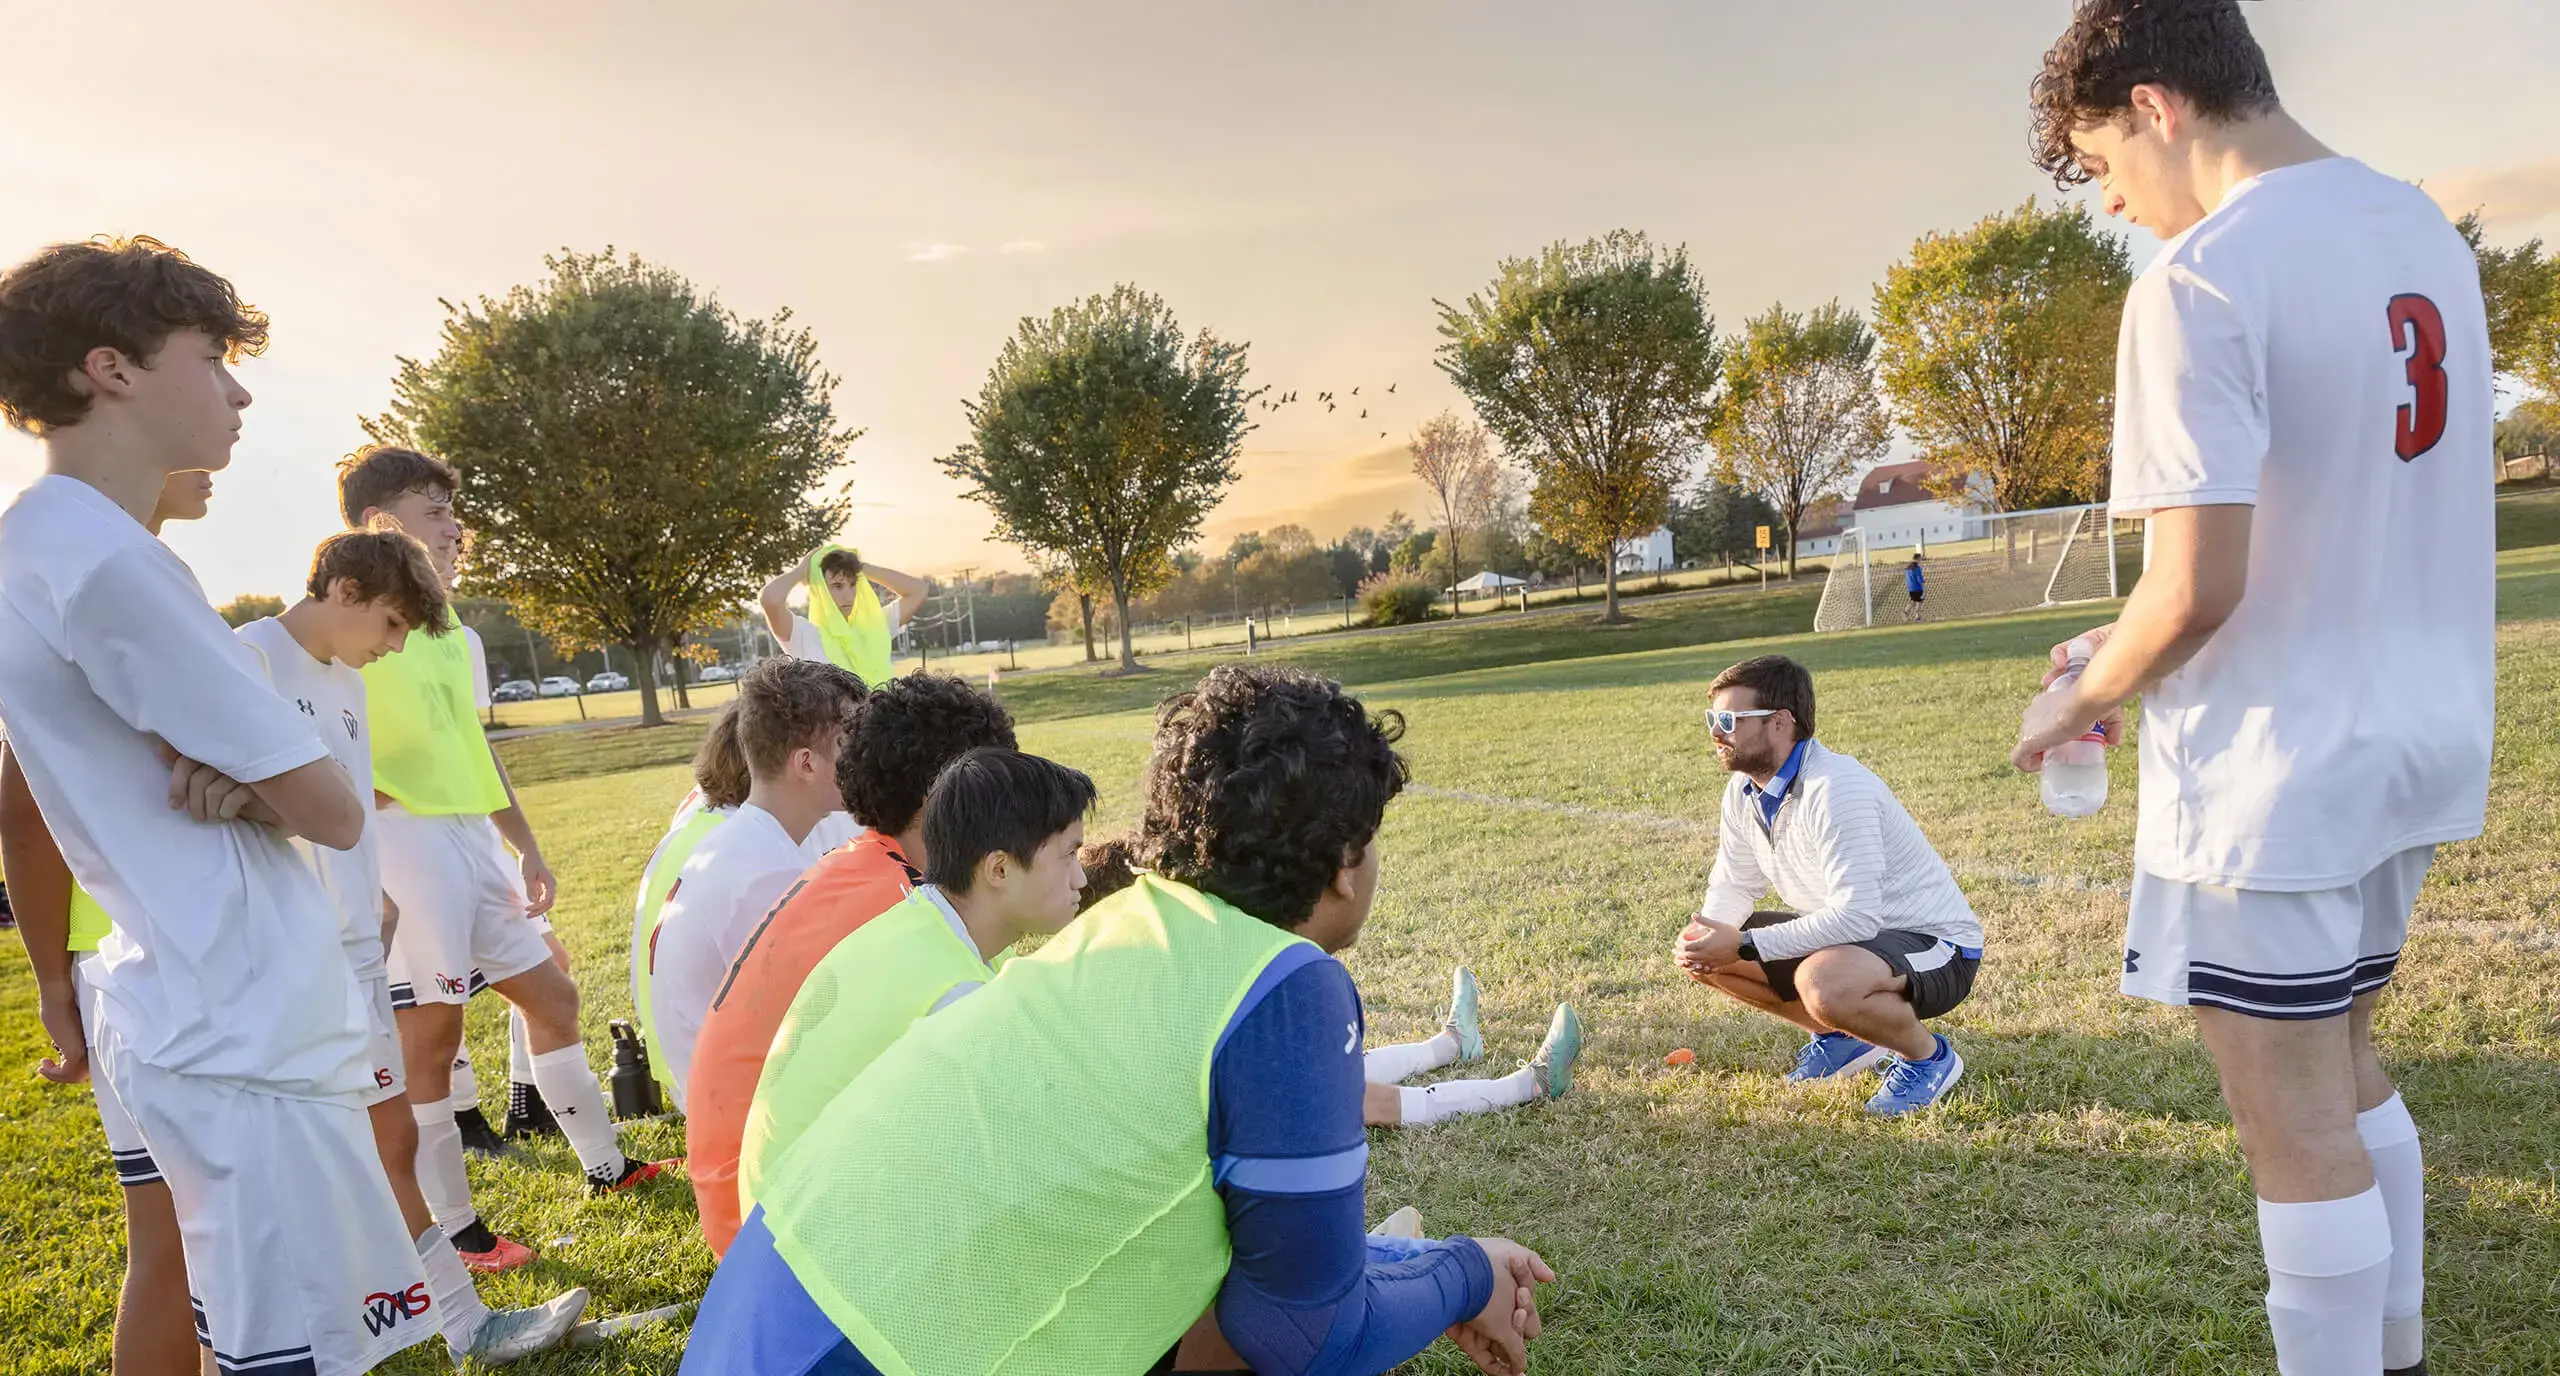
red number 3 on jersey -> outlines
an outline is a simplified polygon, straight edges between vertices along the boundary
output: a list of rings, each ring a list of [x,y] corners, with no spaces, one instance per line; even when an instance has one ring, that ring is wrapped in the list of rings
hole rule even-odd
[[[2406,378],[2414,394],[2411,401],[2398,406],[2395,445],[2397,456],[2406,463],[2428,452],[2440,441],[2446,428],[2449,382],[2443,366],[2446,354],[2446,332],[2439,309],[2427,296],[2412,293],[2395,296],[2387,309],[2394,353],[2406,352]]]

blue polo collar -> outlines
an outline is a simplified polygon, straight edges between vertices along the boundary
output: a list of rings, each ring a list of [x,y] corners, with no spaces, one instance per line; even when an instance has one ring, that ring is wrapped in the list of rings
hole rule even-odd
[[[1774,774],[1766,788],[1747,778],[1743,784],[1745,795],[1757,803],[1764,829],[1773,826],[1775,818],[1803,764],[1811,738],[1797,742],[1785,761]]]

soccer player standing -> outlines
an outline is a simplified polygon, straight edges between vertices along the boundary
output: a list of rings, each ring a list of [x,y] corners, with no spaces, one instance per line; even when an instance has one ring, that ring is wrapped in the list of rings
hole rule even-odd
[[[2090,0],[2049,54],[2034,88],[2040,162],[2062,183],[2096,180],[2107,209],[2166,241],[2127,299],[2119,346],[2112,513],[2146,520],[2147,570],[2074,689],[2040,696],[2027,712],[2014,758],[2023,769],[2142,692],[2140,807],[2123,987],[2127,994],[2194,1007],[2255,1183],[2278,1365],[2289,1376],[2419,1371],[2423,1176],[2416,1130],[2372,1049],[2370,1018],[2400,955],[2413,900],[2436,845],[2481,833],[2493,728],[2492,391],[2484,308],[2473,254],[2421,191],[2330,151],[2287,114],[2235,0]]]
[[[338,914],[289,837],[344,851],[362,839],[365,804],[304,718],[277,695],[181,561],[145,529],[171,473],[225,468],[249,399],[226,365],[265,343],[265,321],[220,277],[153,241],[137,239],[56,245],[0,275],[0,415],[44,441],[47,471],[0,516],[0,715],[29,790],[73,875],[113,921],[83,969],[98,994],[89,1050],[170,1188],[201,1340],[224,1369],[332,1375],[364,1371],[434,1333],[424,1275],[380,1164],[360,1096],[373,1084],[366,1010],[339,940]]]

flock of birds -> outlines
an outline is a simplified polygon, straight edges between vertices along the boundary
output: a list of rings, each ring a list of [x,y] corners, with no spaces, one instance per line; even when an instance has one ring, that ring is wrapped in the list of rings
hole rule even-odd
[[[1327,414],[1331,414],[1361,395],[1362,388],[1356,385],[1346,394],[1339,395],[1330,391],[1320,391],[1315,394],[1314,401],[1323,405]],[[1277,399],[1265,398],[1257,401],[1258,410],[1273,414],[1299,401],[1299,393],[1294,389],[1282,393]],[[1370,409],[1364,405],[1358,412],[1358,420],[1369,420]],[[1388,395],[1395,394],[1400,383],[1390,383],[1383,391]],[[1388,438],[1389,431],[1381,430],[1378,438]]]

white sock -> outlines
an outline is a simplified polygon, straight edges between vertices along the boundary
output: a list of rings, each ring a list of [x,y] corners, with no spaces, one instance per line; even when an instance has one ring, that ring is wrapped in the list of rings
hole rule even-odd
[[[453,1100],[411,1101],[411,1109],[418,1132],[416,1174],[422,1194],[438,1227],[449,1237],[478,1221],[469,1190],[459,1126],[454,1119]]]
[[[449,1096],[455,1113],[478,1108],[476,1079],[467,1049],[457,1051],[451,1072]]]
[[[574,1044],[531,1057],[532,1078],[590,1178],[608,1182],[619,1180],[627,1167],[597,1079],[587,1063],[582,1045]]]
[[[1513,1074],[1498,1078],[1447,1081],[1423,1087],[1407,1087],[1399,1090],[1403,1124],[1417,1126],[1528,1103],[1537,1096],[1533,1070],[1525,1066]]]
[[[441,1227],[432,1225],[415,1239],[441,1332],[458,1366],[490,1312],[479,1298],[460,1257]]]
[[[532,1060],[528,1028],[522,1010],[510,1007],[510,1082],[528,1084],[533,1083]]]
[[[2422,1317],[2423,1299],[2424,1170],[2418,1130],[2401,1097],[2395,1093],[2386,1103],[2358,1115],[2357,1125],[2388,1213],[2392,1246],[2388,1289],[2383,1307],[2385,1370],[2415,1366],[2425,1356]]]
[[[1394,1045],[1369,1050],[1364,1057],[1364,1077],[1368,1083],[1395,1084],[1414,1075],[1456,1063],[1460,1050],[1458,1038],[1445,1028],[1439,1034],[1422,1042]]]
[[[2302,1203],[2257,1202],[2261,1240],[2271,1279],[2266,1301],[2282,1376],[2377,1376],[2382,1370],[2382,1318],[2392,1259],[2390,1219],[2378,1185],[2352,1198]]]

